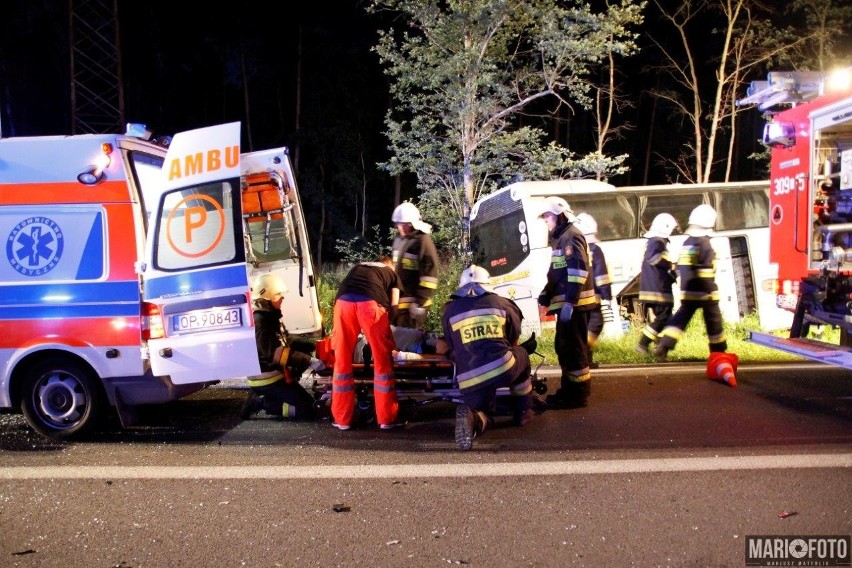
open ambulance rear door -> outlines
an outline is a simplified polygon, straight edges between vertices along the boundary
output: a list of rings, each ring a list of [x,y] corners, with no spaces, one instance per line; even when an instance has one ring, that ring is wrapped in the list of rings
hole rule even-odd
[[[143,297],[147,304],[148,352],[153,372],[157,375],[168,375],[176,385],[260,374],[256,347],[250,296],[250,280],[241,210],[240,123],[236,122],[177,134],[170,145],[163,168],[162,194],[151,215],[143,276]]]

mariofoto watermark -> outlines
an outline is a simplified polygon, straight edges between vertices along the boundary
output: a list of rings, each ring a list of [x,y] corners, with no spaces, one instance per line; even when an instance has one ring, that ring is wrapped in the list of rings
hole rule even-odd
[[[746,535],[745,566],[789,566],[793,567],[850,566],[850,535],[787,535],[781,536],[759,535]]]

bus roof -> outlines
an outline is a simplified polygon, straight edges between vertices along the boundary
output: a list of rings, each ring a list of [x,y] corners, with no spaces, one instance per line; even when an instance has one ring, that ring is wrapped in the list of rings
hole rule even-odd
[[[687,184],[676,183],[672,184],[649,185],[643,186],[622,186],[615,188],[619,192],[647,192],[664,191],[670,192],[673,190],[694,191],[732,190],[747,189],[753,189],[768,188],[770,181],[766,180],[735,182],[719,182]]]
[[[742,190],[765,188],[769,187],[769,180],[748,181],[740,182],[720,182],[689,184],[668,184],[637,186],[623,186],[617,187],[611,184],[597,180],[586,179],[568,180],[529,181],[516,182],[494,192],[495,194],[505,191],[510,191],[513,198],[518,199],[526,197],[543,197],[555,195],[560,196],[593,193],[625,192],[650,192],[680,190],[687,192],[701,192],[719,190]]]

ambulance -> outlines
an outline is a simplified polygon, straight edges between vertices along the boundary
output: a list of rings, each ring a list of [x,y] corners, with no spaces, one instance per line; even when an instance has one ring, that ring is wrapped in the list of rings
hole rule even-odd
[[[286,147],[245,154],[240,153],[240,123],[236,122],[180,133],[171,138],[155,138],[141,125],[129,125],[125,135],[83,135],[0,139],[0,231],[5,241],[5,258],[0,260],[0,411],[22,412],[35,431],[55,439],[71,438],[90,431],[111,414],[117,414],[124,428],[135,423],[139,406],[174,401],[218,382],[259,373],[251,307],[250,283],[260,274],[274,271],[290,288],[283,306],[284,324],[291,335],[315,337],[322,329],[314,272],[301,202]]]

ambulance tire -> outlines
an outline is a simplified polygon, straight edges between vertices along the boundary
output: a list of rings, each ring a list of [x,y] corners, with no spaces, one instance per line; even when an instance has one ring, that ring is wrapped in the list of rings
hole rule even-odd
[[[53,356],[39,362],[31,367],[23,386],[22,411],[28,422],[36,431],[47,437],[55,439],[64,439],[81,436],[90,431],[103,413],[105,406],[105,398],[98,379],[88,367],[81,363],[67,358]]]

